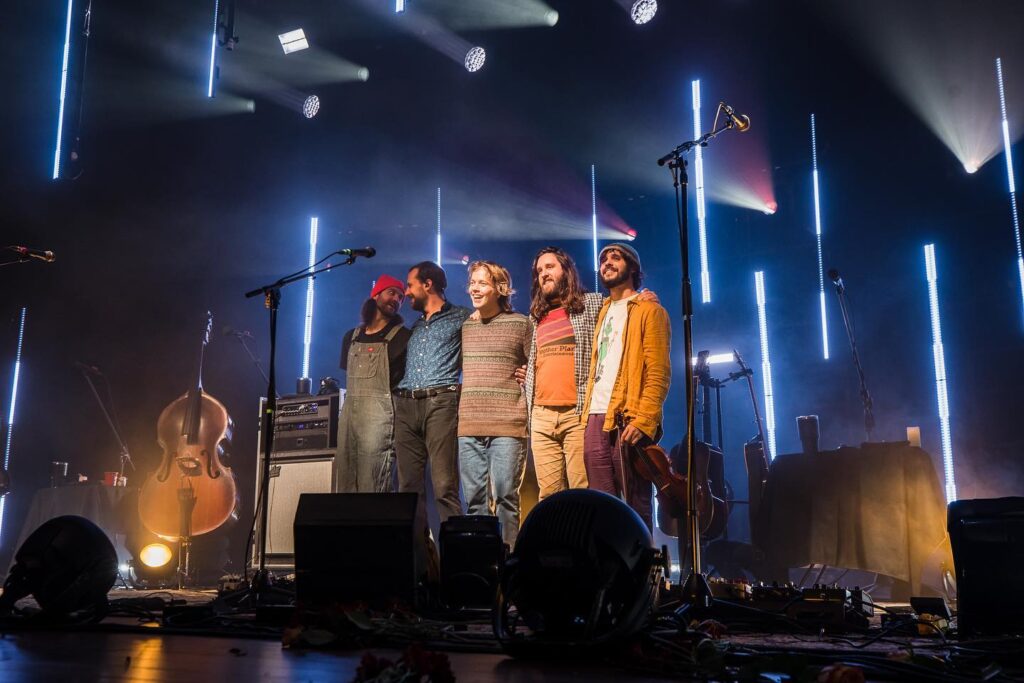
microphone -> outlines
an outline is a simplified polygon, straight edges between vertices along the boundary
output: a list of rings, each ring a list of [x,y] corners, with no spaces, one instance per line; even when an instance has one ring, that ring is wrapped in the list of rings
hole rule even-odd
[[[723,102],[720,105],[723,111],[730,120],[734,128],[740,132],[746,132],[750,127],[751,123],[748,116],[740,114],[736,114],[733,108]]]
[[[232,336],[240,338],[254,338],[253,334],[249,331],[242,331],[236,330],[229,326],[222,327],[222,332],[223,336]]]
[[[832,268],[827,271],[827,274],[829,278],[834,284],[837,290],[841,292],[844,291],[844,284],[837,269]]]
[[[89,374],[102,376],[102,373],[98,367],[86,364],[79,361],[74,362],[75,367],[84,372]]]
[[[336,254],[354,257],[361,256],[365,258],[371,258],[375,256],[376,252],[375,248],[371,247],[364,247],[366,248],[348,249],[342,249],[335,252]]]
[[[7,247],[8,250],[19,254],[26,257],[36,258],[47,262],[51,262],[55,261],[55,256],[53,251],[36,249],[28,247],[12,245]]]

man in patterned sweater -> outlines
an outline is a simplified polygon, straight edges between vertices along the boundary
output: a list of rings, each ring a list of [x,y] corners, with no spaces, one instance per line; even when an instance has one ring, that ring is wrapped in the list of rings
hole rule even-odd
[[[470,265],[468,291],[477,314],[468,319],[462,326],[462,361],[463,379],[458,430],[460,475],[468,514],[496,515],[500,521],[503,539],[510,547],[514,545],[520,522],[520,493],[526,462],[527,415],[525,396],[515,377],[515,371],[526,362],[532,331],[529,318],[513,311],[510,301],[513,292],[510,275],[505,268],[491,261],[476,261]]]

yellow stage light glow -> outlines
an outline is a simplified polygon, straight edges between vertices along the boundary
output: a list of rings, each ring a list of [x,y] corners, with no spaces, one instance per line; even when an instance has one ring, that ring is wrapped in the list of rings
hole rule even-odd
[[[148,567],[153,568],[158,568],[167,564],[171,559],[173,554],[171,549],[166,545],[162,543],[152,543],[142,548],[139,554],[139,558],[142,563]]]

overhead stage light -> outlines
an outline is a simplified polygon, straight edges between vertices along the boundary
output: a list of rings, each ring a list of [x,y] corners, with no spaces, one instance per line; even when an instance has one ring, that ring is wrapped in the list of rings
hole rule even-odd
[[[320,102],[318,96],[314,95],[310,95],[305,100],[302,107],[302,113],[306,118],[310,119],[317,115],[320,107]]]
[[[486,58],[486,53],[483,47],[475,46],[470,49],[466,54],[464,62],[465,68],[470,72],[475,72],[480,70],[484,65]]]
[[[548,25],[552,27],[556,25],[559,19],[559,13],[554,10],[549,10],[545,15],[545,20]]]
[[[764,215],[773,215],[777,212],[778,204],[774,201],[767,202],[763,211]]]
[[[636,0],[633,4],[630,13],[632,20],[638,25],[646,24],[653,19],[658,9],[658,5],[656,0]]]
[[[278,37],[285,55],[286,54],[310,48],[302,27],[279,35]]]
[[[978,165],[972,162],[965,162],[963,165],[964,169],[968,174],[972,174],[976,173],[979,169]]]

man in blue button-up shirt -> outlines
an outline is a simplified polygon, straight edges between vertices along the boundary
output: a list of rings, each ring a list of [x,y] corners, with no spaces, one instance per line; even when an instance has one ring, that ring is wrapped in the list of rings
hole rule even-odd
[[[414,322],[407,348],[405,375],[394,392],[395,418],[395,442],[399,491],[419,493],[419,522],[425,526],[425,469],[428,461],[438,513],[442,522],[452,516],[461,514],[457,452],[459,381],[461,362],[461,327],[472,311],[446,301],[444,292],[447,285],[445,271],[434,262],[425,261],[412,267],[408,272],[406,294],[414,310],[423,314]]]

